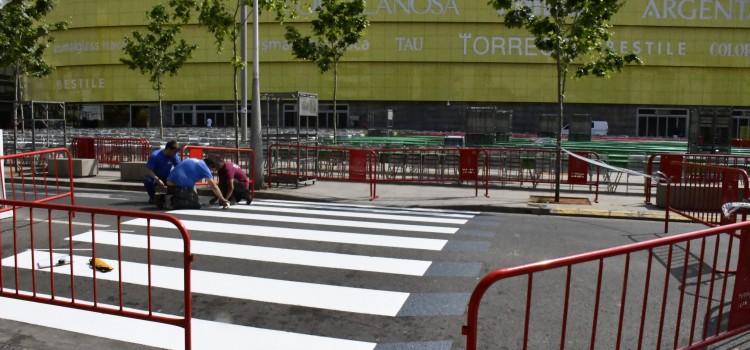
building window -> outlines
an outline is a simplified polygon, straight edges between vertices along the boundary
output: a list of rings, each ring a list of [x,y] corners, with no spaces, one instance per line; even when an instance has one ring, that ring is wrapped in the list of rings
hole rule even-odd
[[[750,109],[746,109],[744,110],[734,110],[732,114],[735,125],[733,138],[750,139]]]
[[[202,127],[207,125],[207,120],[211,118],[213,127],[230,127],[235,125],[234,121],[235,115],[233,105],[173,105],[173,124],[176,126],[200,126]]]
[[[676,138],[683,138],[687,137],[688,127],[688,119],[689,113],[687,109],[651,108],[639,108],[637,111],[637,132],[638,136],[651,137]]]
[[[320,128],[333,128],[334,122],[333,104],[320,104],[319,108]],[[338,128],[346,128],[348,124],[349,110],[349,104],[337,104],[336,108],[338,116]]]

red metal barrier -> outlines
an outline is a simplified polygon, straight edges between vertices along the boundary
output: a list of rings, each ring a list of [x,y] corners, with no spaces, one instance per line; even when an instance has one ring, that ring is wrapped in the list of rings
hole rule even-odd
[[[12,255],[0,260],[0,296],[70,308],[157,322],[184,328],[185,349],[191,349],[191,269],[192,259],[189,233],[179,220],[170,215],[160,213],[119,210],[46,203],[0,200],[0,204],[11,208],[14,214],[12,222],[0,222],[0,257],[4,256],[2,240],[7,239],[4,233],[12,229]],[[177,231],[183,243],[182,260],[183,269],[182,300],[175,306],[172,299],[155,301],[153,290],[161,281],[158,274],[152,275],[152,266],[160,261],[153,256],[151,245],[153,220],[171,223]],[[122,226],[124,218],[145,220],[145,226],[137,231],[128,231],[127,235],[142,235],[145,243],[146,255],[128,255],[128,261],[123,261]],[[113,271],[105,272],[89,267],[90,260],[95,258],[112,260]],[[143,264],[147,274],[142,277],[133,274],[123,273],[123,264],[138,267]],[[75,255],[73,241],[91,243],[86,253]],[[175,311],[183,316],[175,316],[155,313],[156,308]],[[98,223],[107,223],[117,229],[101,230]],[[74,234],[74,227],[84,226],[84,233]],[[116,301],[117,305],[102,304],[102,300]],[[12,271],[12,276],[3,277],[1,273]],[[69,278],[55,278],[55,274],[69,276]],[[82,283],[84,278],[90,278],[92,283]],[[143,262],[132,262],[139,259]]]
[[[646,166],[646,173],[650,175],[660,172],[672,178],[673,183],[680,181],[681,169],[679,163],[683,162],[721,166],[745,169],[750,169],[750,156],[719,154],[654,154],[649,157]],[[646,177],[644,187],[646,203],[651,203],[654,188],[654,184],[651,178]],[[658,170],[656,166],[658,163]]]
[[[289,144],[275,144],[269,146],[267,162],[267,180],[269,187],[274,183],[298,183],[308,181],[323,180],[357,182],[367,182],[369,187],[369,200],[377,199],[377,184],[379,180],[378,167],[378,155],[374,150],[354,148],[323,146],[312,146]]]
[[[72,140],[71,146],[71,150],[75,158],[83,158],[96,159],[100,167],[118,168],[122,162],[147,162],[151,148],[149,141],[144,138],[132,138],[84,137],[77,137]]]
[[[458,184],[465,179],[470,180],[476,180],[476,150],[453,148],[383,148],[374,150],[378,156],[378,183],[418,183],[422,184],[435,183],[443,184],[448,183]],[[470,175],[473,170],[474,178]]]
[[[3,188],[10,191],[5,195],[6,199],[40,203],[69,198],[71,204],[75,205],[72,156],[66,148],[55,148],[44,150],[0,156],[0,167],[4,168],[3,176],[0,180],[4,184]],[[9,211],[11,209],[0,206],[0,213]],[[62,178],[65,182],[61,183]]]
[[[656,239],[493,271],[484,276],[474,290],[468,304],[467,324],[461,329],[466,336],[466,350],[478,350],[480,335],[485,349],[509,348],[514,349],[595,349],[700,349],[737,335],[750,331],[750,308],[748,302],[750,285],[750,221]],[[738,245],[734,244],[738,232],[741,239]],[[720,272],[736,269],[736,274]]]
[[[676,213],[693,221],[711,227],[734,222],[736,218],[724,218],[721,208],[724,203],[744,201],[750,197],[750,180],[744,169],[689,163],[680,163],[680,182],[673,182],[667,174],[662,177],[666,179],[665,190],[665,234],[669,230],[670,212]]]
[[[254,198],[255,192],[255,181],[254,176],[255,152],[253,149],[243,148],[238,149],[236,148],[207,146],[187,145],[182,148],[181,153],[184,159],[188,158],[203,159],[208,156],[213,156],[226,161],[230,161],[238,166],[245,171],[250,181],[250,188],[251,194]],[[196,185],[205,185],[208,183],[204,182]]]
[[[556,151],[544,149],[521,149],[487,148],[482,150],[483,154],[482,161],[483,171],[481,176],[485,185],[485,196],[489,196],[489,183],[497,183],[501,185],[508,183],[531,184],[535,189],[538,184],[555,184],[555,165]],[[595,176],[591,169],[591,165],[585,161],[570,155],[567,158],[567,169],[563,169],[562,183],[572,186],[579,185],[594,187],[595,191],[595,202],[598,202],[600,178],[599,167],[596,167]],[[577,152],[575,153],[587,158],[599,159],[598,153],[590,152]]]

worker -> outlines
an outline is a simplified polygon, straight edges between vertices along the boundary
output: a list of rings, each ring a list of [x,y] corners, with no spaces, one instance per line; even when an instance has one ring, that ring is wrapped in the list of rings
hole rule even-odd
[[[217,159],[217,169],[219,180],[219,187],[224,197],[232,204],[238,203],[244,199],[247,205],[251,205],[253,198],[249,191],[250,181],[247,175],[241,167],[235,164],[230,161],[226,161],[221,159]],[[216,197],[209,202],[212,204],[216,203],[219,197]]]
[[[211,169],[217,169],[217,161],[210,157],[204,160],[194,159],[190,158],[183,161],[177,166],[173,170],[167,178],[167,193],[171,195],[171,203],[173,209],[200,209],[201,206],[195,185],[198,181],[206,180],[210,188],[218,199],[218,202],[225,208],[229,207],[230,203],[223,195],[213,177]]]
[[[170,140],[163,149],[156,150],[151,153],[146,164],[147,172],[143,182],[146,190],[149,196],[149,204],[155,204],[156,186],[165,187],[166,180],[173,168],[180,164],[181,160],[179,154],[179,148],[178,143],[174,140]]]

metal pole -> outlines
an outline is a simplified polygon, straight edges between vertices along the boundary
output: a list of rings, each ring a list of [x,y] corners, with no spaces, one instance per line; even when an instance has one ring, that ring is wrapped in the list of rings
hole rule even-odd
[[[264,166],[264,158],[262,134],[260,92],[260,81],[259,50],[260,46],[259,33],[259,0],[253,0],[253,77],[252,112],[251,135],[252,147],[256,153],[254,170],[255,174],[254,178],[256,187],[261,188],[264,183]]]
[[[241,47],[241,58],[243,63],[240,76],[241,100],[241,125],[240,129],[241,139],[244,142],[248,141],[248,133],[247,135],[248,121],[247,115],[248,109],[248,91],[247,68],[248,57],[247,46],[247,35],[248,7],[246,4],[242,6],[241,13],[241,37],[240,41]]]

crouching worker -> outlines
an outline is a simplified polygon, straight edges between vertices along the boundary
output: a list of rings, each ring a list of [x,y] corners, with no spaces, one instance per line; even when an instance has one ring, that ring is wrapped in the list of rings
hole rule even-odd
[[[171,197],[171,207],[174,209],[200,209],[201,206],[195,185],[196,183],[205,179],[221,205],[225,208],[229,206],[229,201],[224,198],[216,182],[213,177],[211,170],[217,167],[216,160],[212,158],[208,158],[204,160],[192,159],[187,159],[183,161],[174,169],[167,179],[167,192]]]
[[[217,165],[219,181],[219,187],[224,197],[232,204],[238,203],[242,200],[245,200],[247,205],[251,204],[253,199],[249,190],[250,182],[246,173],[237,165],[229,161],[218,159],[216,159]],[[213,205],[220,198],[216,197],[209,202]]]
[[[144,178],[144,185],[149,197],[149,204],[155,204],[155,195],[157,187],[165,188],[167,179],[173,168],[177,166],[181,161],[178,154],[179,146],[175,140],[170,140],[163,149],[156,150],[151,153],[146,164],[147,170],[147,174]]]

